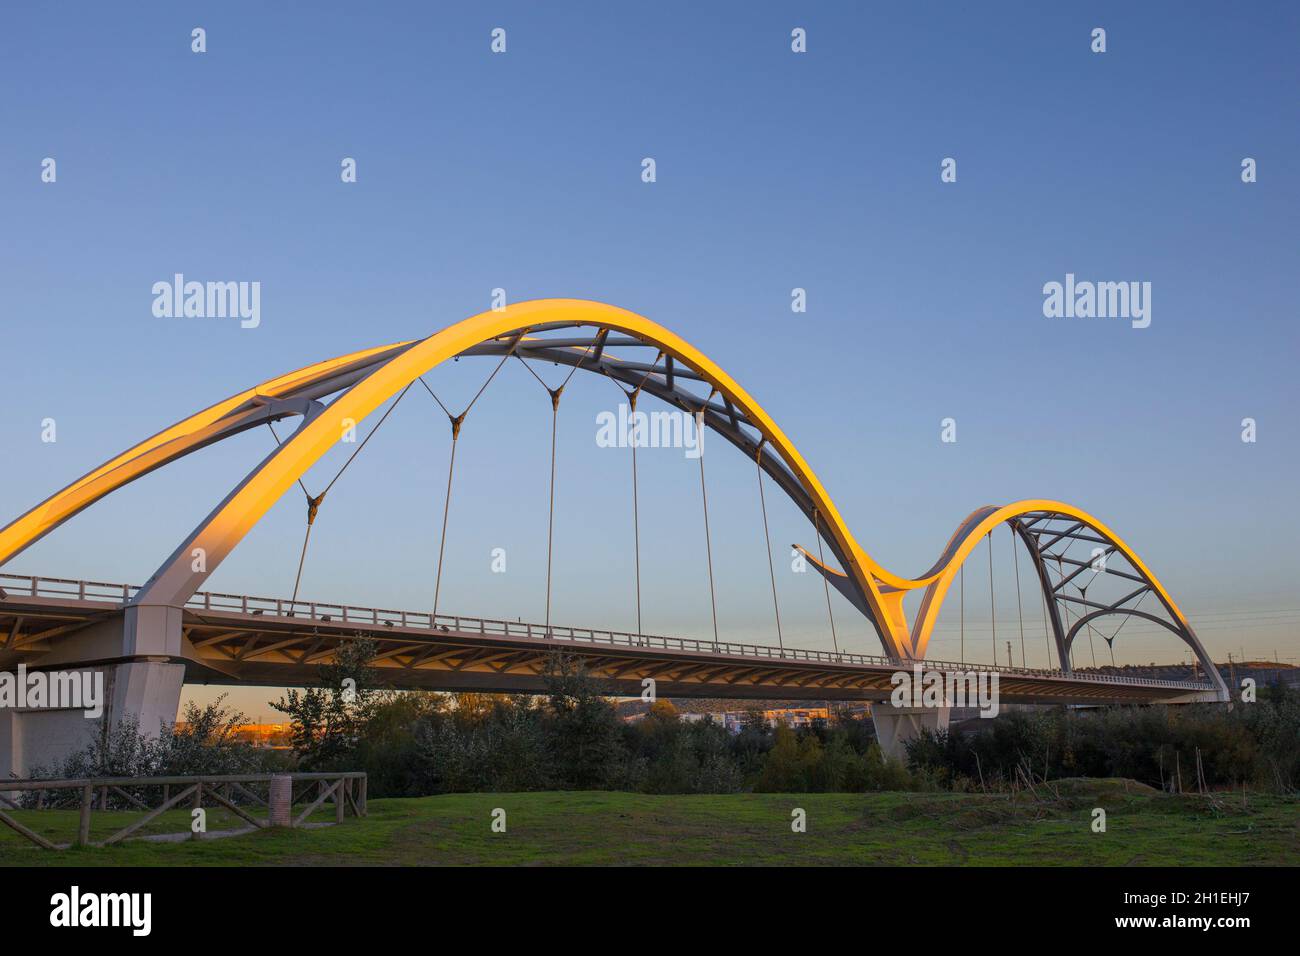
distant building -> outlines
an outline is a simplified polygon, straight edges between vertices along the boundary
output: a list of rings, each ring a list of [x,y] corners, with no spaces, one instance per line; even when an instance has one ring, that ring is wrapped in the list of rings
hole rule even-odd
[[[231,736],[237,741],[269,749],[288,749],[291,745],[291,727],[287,724],[275,723],[273,724],[254,724],[236,725],[232,730]],[[186,722],[180,721],[174,726],[177,733],[185,733],[190,728]]]
[[[722,714],[722,724],[727,731],[732,734],[739,734],[743,728],[746,716],[746,712],[726,712]]]
[[[733,734],[739,734],[749,722],[757,717],[765,726],[774,727],[782,723],[793,728],[805,728],[829,723],[833,714],[827,704],[792,707],[772,706],[772,701],[757,702],[757,706],[739,710],[686,710],[693,702],[680,702],[675,717],[682,722],[693,723],[709,720]],[[637,723],[646,717],[648,709],[642,701],[626,701],[619,704],[620,717],[626,723]],[[862,718],[870,715],[872,706],[867,702],[854,702],[835,706],[835,715],[848,718]],[[716,701],[725,704],[731,701]]]
[[[808,707],[806,708],[792,708],[772,709],[763,711],[764,721],[770,726],[774,727],[782,723],[793,728],[799,728],[810,727],[817,723],[824,724],[828,721],[830,716],[828,708],[824,707]]]

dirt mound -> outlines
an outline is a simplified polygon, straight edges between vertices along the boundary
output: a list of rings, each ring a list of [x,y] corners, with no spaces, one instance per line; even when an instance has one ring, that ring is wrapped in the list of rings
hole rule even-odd
[[[1054,780],[1050,782],[1051,787],[1063,797],[1106,796],[1155,796],[1161,792],[1156,788],[1131,778],[1103,778],[1073,777]]]

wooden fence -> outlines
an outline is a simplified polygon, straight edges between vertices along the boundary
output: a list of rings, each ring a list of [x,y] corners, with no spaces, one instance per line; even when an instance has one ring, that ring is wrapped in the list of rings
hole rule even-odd
[[[272,777],[289,776],[293,785],[291,806],[311,800],[288,824],[294,828],[301,825],[326,802],[333,799],[336,823],[342,823],[349,808],[354,817],[366,816],[367,777],[364,772],[311,773],[99,778],[52,780],[0,780],[0,822],[44,849],[65,849],[71,846],[109,846],[126,839],[169,810],[187,805],[192,809],[202,809],[205,797],[256,828],[271,826],[269,801],[251,788],[264,783],[269,788]],[[6,809],[18,809],[18,802],[6,793],[37,792],[36,810],[46,809],[46,795],[63,791],[78,791],[78,797],[67,805],[79,807],[79,827],[73,844],[58,844],[19,822]],[[92,812],[109,808],[110,798],[142,811],[142,815],[104,840],[91,842]],[[158,790],[157,805],[153,805],[148,795]],[[256,813],[258,806],[267,810],[265,819]],[[191,832],[191,839],[201,839],[203,832]]]

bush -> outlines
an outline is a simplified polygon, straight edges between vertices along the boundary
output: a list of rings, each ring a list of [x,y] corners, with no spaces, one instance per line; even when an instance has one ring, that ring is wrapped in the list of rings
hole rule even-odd
[[[278,706],[293,719],[294,762],[299,769],[364,770],[373,796],[416,796],[436,793],[562,789],[623,789],[650,793],[857,792],[888,790],[999,790],[1025,778],[1128,777],[1164,789],[1197,789],[1197,753],[1208,788],[1245,786],[1291,793],[1300,781],[1300,695],[1267,688],[1255,704],[1068,710],[1010,711],[967,732],[925,732],[907,744],[907,761],[887,760],[876,743],[870,718],[839,717],[811,728],[768,727],[757,710],[748,715],[739,733],[732,734],[711,720],[685,721],[669,701],[657,701],[639,723],[624,724],[602,684],[580,662],[558,654],[546,663],[544,697],[396,692],[375,690],[365,642],[349,642],[335,665],[322,671],[322,688],[289,693]],[[285,757],[235,741],[234,728],[246,718],[224,707],[224,697],[204,708],[188,705],[182,731],[165,726],[157,737],[142,735],[128,720],[56,766],[33,770],[36,775],[64,777],[251,773],[279,769]]]
[[[669,701],[658,701],[642,721],[627,728],[626,740],[634,764],[642,770],[633,784],[636,788],[648,793],[718,793],[737,792],[742,788],[744,779],[739,762],[731,753],[731,734],[710,719],[688,723],[679,718]]]
[[[1230,710],[1219,704],[1109,708],[1093,711],[1058,709],[1032,712],[1012,711],[967,734],[924,732],[907,746],[909,767],[957,789],[975,785],[991,789],[1004,788],[1028,774],[1033,779],[1071,777],[1126,777],[1166,790],[1197,791],[1197,755],[1205,788],[1247,787],[1293,793],[1300,778],[1300,704],[1294,695],[1274,690],[1253,704],[1237,704]]]
[[[248,722],[246,716],[225,706],[225,694],[202,708],[189,701],[179,726],[163,724],[156,735],[142,734],[135,719],[123,718],[110,731],[98,735],[91,743],[55,764],[33,767],[30,773],[31,778],[69,779],[97,777],[144,777],[264,773],[281,767],[279,755],[235,739],[235,727]],[[73,791],[47,791],[46,805],[74,804],[80,800],[80,794]],[[136,787],[132,794],[147,801],[158,799],[158,792]],[[109,807],[129,807],[132,802],[110,793]],[[34,806],[39,796],[34,790],[24,795],[25,805]]]
[[[553,785],[542,711],[527,700],[504,698],[487,702],[486,706],[475,708],[472,701],[462,701],[450,710],[428,713],[420,720],[416,732],[421,769],[417,777],[421,793],[542,790]]]

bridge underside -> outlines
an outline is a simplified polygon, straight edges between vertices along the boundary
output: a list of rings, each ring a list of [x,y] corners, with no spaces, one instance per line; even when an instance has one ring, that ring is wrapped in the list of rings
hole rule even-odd
[[[849,654],[710,642],[554,627],[549,636],[540,625],[519,624],[450,618],[447,625],[403,626],[400,620],[340,621],[319,616],[185,609],[181,619],[181,639],[174,653],[149,659],[183,664],[186,683],[293,686],[319,683],[319,667],[331,661],[339,642],[363,635],[376,643],[374,666],[380,683],[393,689],[519,693],[542,693],[547,659],[556,651],[580,658],[611,694],[634,696],[643,692],[643,679],[654,678],[659,696],[823,700],[880,700],[888,698],[899,662]],[[85,647],[95,633],[120,630],[123,610],[71,600],[13,597],[0,603],[0,669],[53,667],[111,665],[139,658]],[[1210,686],[1198,682],[1122,680],[1111,676],[999,667],[1000,699],[1013,703],[1140,704],[1214,699]],[[927,662],[927,669],[964,672],[977,666]]]

